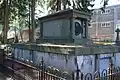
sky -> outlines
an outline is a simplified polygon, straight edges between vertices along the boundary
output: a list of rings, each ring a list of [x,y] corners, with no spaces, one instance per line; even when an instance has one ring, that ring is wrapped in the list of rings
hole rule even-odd
[[[108,5],[108,6],[120,4],[120,0],[109,0]],[[95,0],[95,4],[94,8],[99,8],[103,5],[101,4],[100,4],[102,0]]]
[[[93,9],[102,7],[104,5],[99,3],[102,3],[100,2],[104,0],[102,0],[95,0],[94,4],[95,2],[95,7],[94,5]],[[109,0],[108,5],[109,6],[120,4],[120,0]],[[44,16],[48,14],[47,9],[45,9],[41,10],[45,12],[36,16],[38,17],[43,16]],[[41,9],[43,8],[38,7],[38,9],[37,10]],[[37,11],[36,11],[36,13],[40,13]]]

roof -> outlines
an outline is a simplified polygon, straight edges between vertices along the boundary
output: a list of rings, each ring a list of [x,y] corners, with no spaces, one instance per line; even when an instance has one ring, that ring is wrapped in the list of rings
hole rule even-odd
[[[120,7],[120,4],[117,5],[107,6],[106,9],[109,8],[113,8]],[[99,10],[101,8],[97,8],[94,10]]]
[[[120,4],[116,4],[118,5],[107,6],[107,8],[116,7],[120,7]]]
[[[70,54],[72,53],[66,53],[67,51],[69,52],[73,52],[72,54],[75,54],[76,51],[77,55],[89,55],[102,54],[117,53],[119,52],[119,47],[115,45],[100,45],[96,44],[90,45],[81,45],[71,44],[67,45],[66,43],[66,45],[62,45],[61,43],[61,45],[48,43],[40,44],[31,43],[29,44],[23,44],[19,43],[17,44],[12,44],[12,48],[15,48],[27,50],[31,50],[41,52],[50,53],[51,55],[51,53],[55,54],[53,53],[58,54],[62,54],[67,55],[65,54]]]
[[[56,44],[58,45],[49,43],[45,43],[43,44],[37,44],[38,46],[42,46],[53,47],[66,48],[77,48],[84,47],[81,45],[64,45],[60,44],[62,45],[58,44],[60,45]]]
[[[84,15],[89,16],[90,16],[90,14],[85,12],[73,9],[66,9],[68,10],[64,10],[56,12],[52,14],[49,14],[49,15],[38,18],[40,20],[49,19],[55,17],[61,17],[59,16],[66,17],[73,17],[74,12],[75,13]]]

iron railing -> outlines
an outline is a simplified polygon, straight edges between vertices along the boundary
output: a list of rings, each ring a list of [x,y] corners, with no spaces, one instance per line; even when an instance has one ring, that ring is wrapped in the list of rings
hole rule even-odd
[[[72,75],[70,75],[66,73],[67,74],[62,74],[62,73],[58,71],[60,70],[54,70],[46,68],[46,66],[44,66],[43,60],[41,61],[42,63],[39,67],[35,67],[37,68],[35,69],[29,67],[29,69],[29,70],[34,71],[32,70],[36,71],[31,73],[33,74],[30,75],[32,80],[120,80],[120,67],[113,67],[111,66],[107,69],[105,69],[102,71],[101,72],[97,71],[94,73],[86,73],[86,74],[82,72],[79,70],[74,71]],[[25,66],[27,67],[23,67],[26,68],[29,66]]]
[[[94,73],[90,73],[84,74],[81,72],[80,71],[80,70],[75,71],[73,76],[73,80],[120,80],[120,67],[112,68],[111,66],[110,68],[102,70],[102,72],[97,71]]]
[[[5,67],[6,67],[12,70],[14,74],[12,74],[13,77],[15,73],[15,76],[17,74],[26,80],[30,79],[33,80],[69,80],[71,79],[66,79],[66,76],[64,75],[58,74],[60,73],[56,70],[51,70],[47,68],[44,66],[44,63],[43,58],[39,67],[32,64],[28,62],[24,62],[24,63],[15,59],[7,58],[6,57]],[[20,66],[21,65],[23,66]]]
[[[44,64],[43,57],[41,63],[38,67],[38,65],[35,65],[29,62],[21,61],[17,59],[16,59],[13,57],[5,56],[4,65],[5,66],[10,67],[8,68],[12,70],[14,74],[11,75],[13,76],[17,74],[18,75],[19,73],[19,76],[24,77],[25,80],[27,78],[25,77],[30,77],[31,80],[120,80],[120,67],[114,67],[114,65],[109,65],[111,66],[107,69],[105,69],[102,71],[101,72],[97,71],[94,73],[86,73],[86,74],[80,71],[79,69],[75,71],[71,74],[63,73],[59,71],[61,70],[54,69],[54,71],[52,67],[51,69],[46,67]],[[30,69],[32,74],[28,74],[29,72],[27,74],[27,71],[30,71]],[[18,63],[20,65],[22,65],[22,67],[18,67]],[[24,70],[23,72],[20,70]],[[6,63],[8,62],[9,64]],[[7,57],[9,58],[6,58]],[[33,67],[30,67],[31,66]]]

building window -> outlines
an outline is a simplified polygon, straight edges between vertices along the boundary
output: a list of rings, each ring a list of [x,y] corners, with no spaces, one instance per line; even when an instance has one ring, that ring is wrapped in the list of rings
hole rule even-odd
[[[101,27],[110,27],[110,22],[101,22]]]
[[[106,12],[101,11],[101,14],[104,14]]]
[[[98,14],[101,14],[102,11],[99,11]]]
[[[95,23],[90,23],[89,27],[87,28],[93,28],[95,25]]]
[[[95,11],[93,11],[93,15],[96,15],[97,12]]]
[[[92,28],[92,22],[89,27],[90,28]]]
[[[106,26],[110,26],[110,23],[106,23]]]
[[[110,12],[110,10],[108,8],[106,11],[105,9],[105,14],[109,14]]]
[[[103,11],[100,11],[101,14],[109,14],[110,13],[110,9],[106,9],[103,13]]]
[[[110,11],[111,10],[107,10],[108,14]]]
[[[89,28],[92,28],[92,26],[89,26]]]

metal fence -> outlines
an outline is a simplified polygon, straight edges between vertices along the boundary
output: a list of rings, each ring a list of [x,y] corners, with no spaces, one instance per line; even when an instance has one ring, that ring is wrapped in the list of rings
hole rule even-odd
[[[107,69],[105,69],[102,71],[101,72],[97,71],[94,73],[86,73],[86,74],[82,72],[79,70],[74,71],[72,74],[65,73],[58,71],[60,70],[54,69],[55,70],[48,68],[47,69],[45,65],[44,67],[44,62],[42,58],[41,64],[38,66],[40,67],[36,66],[36,69],[28,67],[29,66],[24,66],[24,68],[21,67],[21,69],[27,69],[23,71],[26,71],[20,74],[24,74],[24,76],[25,80],[31,79],[32,80],[120,80],[120,67],[113,67],[113,65],[112,65]],[[16,65],[15,67],[14,65],[14,71],[18,70],[17,69]],[[26,74],[29,76],[26,76],[31,78],[25,78]],[[31,65],[30,64],[26,62],[26,64],[27,64]],[[16,66],[16,70],[15,68]]]
[[[12,75],[10,76],[14,77],[16,75],[21,76],[21,77],[25,79],[23,80],[72,80],[67,78],[71,78],[69,77],[65,77],[68,76],[64,74],[60,74],[59,71],[55,70],[56,69],[53,70],[49,68],[46,68],[46,66],[44,66],[44,63],[43,58],[40,65],[38,66],[37,64],[37,66],[32,64],[28,62],[24,62],[20,61],[20,64],[19,61],[18,60],[9,58],[6,58],[5,62],[5,66],[13,71],[11,71],[12,73]],[[18,62],[16,62],[17,60]]]
[[[92,73],[82,74],[84,73],[80,72],[80,70],[75,71],[75,73],[73,75],[73,80],[120,80],[120,67],[116,67],[116,68],[111,67],[107,69],[104,69],[101,73],[98,71],[97,70],[94,74]]]
[[[71,74],[65,72],[61,72],[60,70],[50,67],[52,68],[49,67],[49,68],[44,65],[44,62],[42,57],[41,64],[37,65],[31,64],[33,63],[18,60],[13,57],[9,58],[11,57],[8,58],[5,58],[4,62],[5,66],[8,66],[13,72],[12,76],[18,75],[24,78],[24,80],[120,80],[120,67],[114,67],[114,65],[112,64],[109,65],[111,66],[107,69],[105,69],[102,71],[101,72],[97,71],[94,73],[86,73],[86,74],[82,72],[78,69]],[[18,66],[18,64],[23,66],[19,67],[21,66]],[[18,61],[20,62],[15,62]],[[36,68],[31,68],[34,67]],[[30,67],[31,66],[33,67]]]

